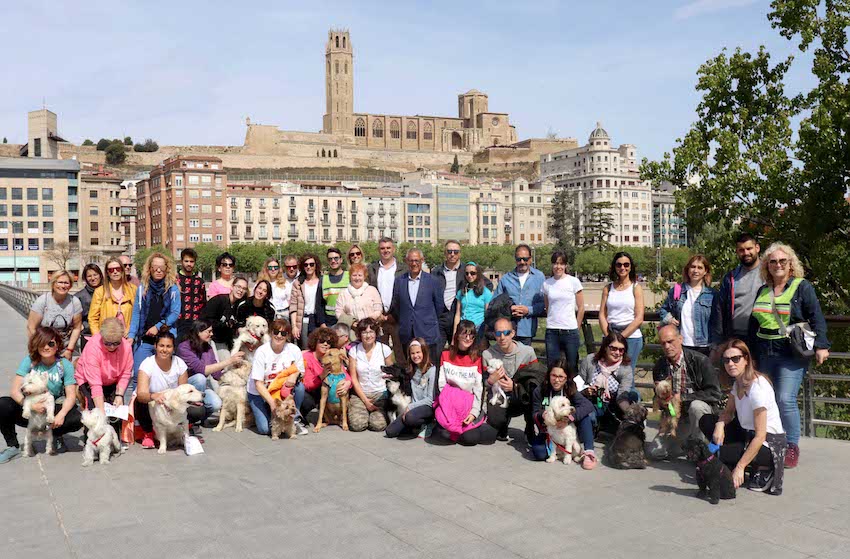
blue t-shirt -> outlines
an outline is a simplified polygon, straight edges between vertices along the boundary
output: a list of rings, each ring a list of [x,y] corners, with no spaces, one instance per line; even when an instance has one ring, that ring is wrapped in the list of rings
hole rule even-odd
[[[48,377],[48,389],[56,399],[65,395],[64,388],[69,385],[76,385],[76,381],[74,377],[74,369],[71,362],[63,358],[53,365],[49,367],[43,364],[39,364],[33,368],[30,357],[26,356],[22,361],[17,370],[16,375],[23,377],[33,370],[42,373],[47,373]]]
[[[480,297],[476,296],[474,290],[470,289],[464,294],[459,290],[456,297],[461,304],[461,319],[472,321],[476,327],[480,327],[484,320],[486,306],[492,299],[492,292],[485,287]]]

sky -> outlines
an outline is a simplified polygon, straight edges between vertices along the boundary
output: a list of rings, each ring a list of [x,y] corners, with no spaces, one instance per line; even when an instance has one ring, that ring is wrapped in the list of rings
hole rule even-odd
[[[324,52],[328,28],[349,28],[354,49],[355,112],[457,116],[457,94],[475,88],[488,93],[490,111],[509,113],[519,138],[544,137],[549,131],[584,142],[599,120],[616,143],[637,144],[639,155],[655,159],[670,150],[694,120],[699,97],[695,89],[698,67],[726,47],[754,51],[765,44],[778,62],[796,49],[769,26],[769,0],[596,0],[589,2],[538,0],[524,2],[466,1],[235,2],[231,0],[64,2],[33,0],[4,4],[0,27],[7,53],[0,62],[0,134],[13,143],[26,142],[26,112],[45,106],[59,115],[59,135],[75,143],[107,137],[153,138],[163,145],[243,145],[246,119],[287,130],[320,131],[324,109]],[[803,88],[812,82],[808,64],[800,63],[789,76],[789,88]]]

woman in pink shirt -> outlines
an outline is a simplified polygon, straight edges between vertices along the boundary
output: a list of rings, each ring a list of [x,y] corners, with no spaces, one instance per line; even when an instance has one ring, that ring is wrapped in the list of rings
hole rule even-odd
[[[302,417],[306,420],[307,415],[312,409],[317,408],[321,398],[321,388],[323,380],[322,374],[324,369],[321,360],[330,348],[337,348],[338,337],[334,330],[327,328],[316,328],[308,338],[308,349],[303,351],[304,364],[305,370],[303,382],[305,390],[305,395],[300,409]],[[351,388],[351,378],[344,366],[345,380],[339,382],[337,386],[337,392],[340,396]]]
[[[87,409],[98,408],[104,412],[104,402],[109,402],[116,406],[124,405],[124,393],[132,377],[133,367],[133,351],[129,340],[124,338],[124,325],[119,318],[114,317],[102,321],[100,332],[91,337],[76,364],[75,379],[79,386],[79,392],[83,397]],[[115,427],[120,420],[116,418],[109,418]]]
[[[229,294],[231,290],[235,271],[236,258],[228,252],[224,252],[216,258],[216,268],[220,277],[212,282],[206,289],[207,298],[208,300],[215,296],[223,294]]]

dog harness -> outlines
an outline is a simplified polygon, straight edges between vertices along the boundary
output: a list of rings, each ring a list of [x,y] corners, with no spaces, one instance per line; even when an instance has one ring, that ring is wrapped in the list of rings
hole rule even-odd
[[[105,435],[105,432],[104,434],[99,437],[99,438],[92,442],[93,445],[96,446],[102,440]]]
[[[255,340],[253,344],[244,344],[252,351],[254,351],[260,343],[262,341],[261,337],[256,336],[256,335],[249,331],[247,331],[248,335]]]
[[[328,397],[327,402],[333,404],[337,404],[341,401],[337,392],[337,386],[339,382],[345,379],[345,375],[342,373],[337,374],[328,374],[325,381],[329,385]]]

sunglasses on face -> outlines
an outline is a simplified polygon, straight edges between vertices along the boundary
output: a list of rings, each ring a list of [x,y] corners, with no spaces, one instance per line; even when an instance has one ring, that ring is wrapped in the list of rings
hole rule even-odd
[[[348,254],[349,258],[362,255],[362,252],[358,251],[354,252],[351,252]]]
[[[116,347],[120,346],[122,342],[121,341],[113,342],[109,342],[105,341],[103,342],[106,347]]]
[[[126,268],[132,268],[132,264],[123,264],[123,267]]]
[[[109,273],[120,273],[124,270],[123,269],[122,267],[110,267],[112,268],[108,268],[107,271]]]
[[[630,262],[617,262],[615,265],[616,268],[623,268],[628,269],[632,266]]]
[[[468,271],[464,273],[466,274],[464,275],[469,276],[473,276],[471,277],[477,276],[477,272],[475,271]]]
[[[625,347],[613,346],[609,346],[608,348],[610,352],[617,353],[624,353],[625,351]]]
[[[165,267],[151,267],[151,270],[155,272],[165,272]]]
[[[305,268],[315,267],[315,263],[313,262],[306,262],[304,265]]]
[[[512,334],[512,330],[504,330],[500,331],[494,331],[494,333],[495,337],[499,338],[500,337],[506,337],[511,335]]]
[[[476,335],[475,332],[461,332],[463,333],[459,333],[458,337],[462,339],[474,339]]]
[[[529,261],[530,259],[530,257],[515,257],[515,261],[524,263]]]
[[[235,265],[231,262],[223,262],[221,265],[221,267],[226,268],[233,268],[234,266]]]
[[[722,360],[724,364],[728,364],[730,362],[737,364],[744,358],[744,354],[739,354],[737,355],[726,357],[725,355],[722,359]]]
[[[341,259],[341,257],[339,256],[331,256],[333,257],[328,257],[328,260],[331,261],[340,261]]]
[[[273,336],[280,336],[285,337],[287,334],[287,332],[283,330],[273,330],[272,333]]]
[[[270,270],[279,270],[280,268],[280,266],[278,265],[269,265],[268,268]]]
[[[448,249],[444,252],[446,252],[446,254],[459,254],[461,250],[457,249]]]
[[[785,267],[788,263],[788,259],[783,259],[775,260],[777,259],[773,259],[769,260],[769,265],[774,266]]]
[[[55,340],[51,340],[45,345],[50,348],[54,348],[57,346],[57,342]]]
[[[298,267],[298,265],[296,264],[294,265],[286,265],[286,268],[289,269],[297,269]]]

